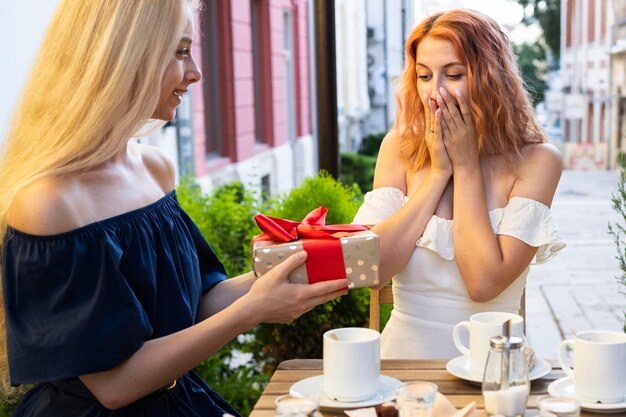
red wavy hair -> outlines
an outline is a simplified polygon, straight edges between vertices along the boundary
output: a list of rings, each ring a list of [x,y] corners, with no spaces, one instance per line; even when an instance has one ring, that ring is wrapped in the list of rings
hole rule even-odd
[[[451,42],[458,56],[466,67],[468,76],[470,109],[477,135],[478,148],[481,155],[503,155],[509,166],[513,166],[513,157],[520,154],[521,149],[525,144],[547,142],[547,137],[535,119],[533,108],[509,44],[508,38],[493,19],[473,10],[457,9],[429,16],[413,30],[406,42],[406,65],[399,83],[397,95],[397,110],[393,128],[402,137],[401,154],[408,162],[409,170],[414,171],[423,167],[430,160],[424,137],[424,109],[417,90],[416,59],[417,45],[427,37],[447,40]]]

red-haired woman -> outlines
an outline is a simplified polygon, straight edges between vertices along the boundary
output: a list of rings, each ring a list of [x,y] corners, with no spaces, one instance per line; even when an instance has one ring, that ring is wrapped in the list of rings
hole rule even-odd
[[[381,284],[394,277],[394,310],[382,336],[381,354],[385,358],[450,358],[458,355],[452,340],[452,326],[477,312],[498,311],[517,313],[531,261],[544,262],[565,246],[560,240],[549,210],[562,170],[562,157],[556,148],[550,144],[536,120],[506,36],[491,18],[472,10],[453,10],[428,17],[413,30],[406,43],[406,64],[397,95],[398,107],[394,126],[382,143],[376,168],[373,191],[367,194],[354,222],[374,225],[373,230],[381,237]]]

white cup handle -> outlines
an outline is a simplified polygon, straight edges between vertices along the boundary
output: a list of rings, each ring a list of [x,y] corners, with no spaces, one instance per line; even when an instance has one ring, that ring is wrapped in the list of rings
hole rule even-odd
[[[462,321],[457,324],[454,328],[453,333],[453,340],[456,347],[462,354],[467,356],[470,352],[468,348],[464,346],[459,337],[459,333],[462,328],[466,328],[469,335],[469,331],[470,321]]]
[[[559,363],[562,369],[568,376],[573,378],[574,372],[572,368],[568,365],[568,361],[566,355],[567,349],[569,346],[569,350],[573,351],[573,340],[569,339],[561,342],[558,351],[558,357]]]

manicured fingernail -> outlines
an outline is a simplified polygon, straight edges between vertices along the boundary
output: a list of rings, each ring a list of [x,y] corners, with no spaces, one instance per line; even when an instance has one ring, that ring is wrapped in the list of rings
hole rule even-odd
[[[439,116],[441,114],[441,110],[439,107],[435,112],[435,116]]]
[[[308,254],[307,253],[306,251],[302,251],[298,253],[298,257],[301,259],[306,259]]]
[[[442,87],[440,87],[439,90],[442,96],[444,96],[444,97],[448,95],[447,91]]]
[[[444,102],[443,101],[443,99],[441,95],[437,95],[437,101],[440,103]]]
[[[454,88],[456,89],[454,90],[456,95],[457,95],[457,97],[462,95],[459,89],[458,88]]]

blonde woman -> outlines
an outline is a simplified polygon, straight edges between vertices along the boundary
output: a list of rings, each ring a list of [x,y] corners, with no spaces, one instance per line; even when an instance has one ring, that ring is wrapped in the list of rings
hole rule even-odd
[[[367,195],[355,219],[356,223],[371,224],[381,240],[381,283],[393,278],[394,310],[381,338],[381,353],[384,358],[451,358],[459,355],[452,341],[452,331],[455,324],[478,312],[497,311],[517,313],[531,261],[544,262],[565,246],[560,240],[549,210],[562,170],[561,154],[548,141],[537,123],[506,36],[491,18],[471,10],[453,10],[428,17],[413,30],[406,43],[406,66],[400,83],[395,124],[382,143],[376,167],[373,191]]]
[[[128,141],[149,119],[172,120],[185,92],[202,77],[190,52],[194,36],[193,13],[199,5],[194,0],[65,0],[60,3],[44,41],[32,75],[6,139],[0,167],[0,226],[6,338],[0,345],[7,349],[11,385],[37,383],[16,408],[16,416],[220,416],[224,413],[238,414],[191,370],[195,366],[239,334],[262,322],[289,322],[316,305],[343,294],[348,283],[345,279],[311,285],[289,284],[286,274],[306,259],[306,252],[299,253],[256,281],[251,273],[226,281],[223,267],[192,221],[178,205],[174,191],[174,169],[169,159],[156,149]],[[7,374],[7,355],[3,355],[5,378]]]

